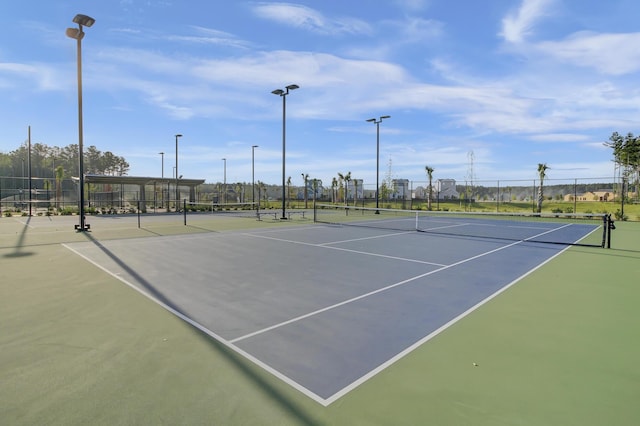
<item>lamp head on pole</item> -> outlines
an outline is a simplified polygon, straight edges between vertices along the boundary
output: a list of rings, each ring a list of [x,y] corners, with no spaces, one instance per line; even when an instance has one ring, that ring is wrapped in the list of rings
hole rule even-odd
[[[73,22],[79,25],[79,28],[66,28],[66,35],[71,38],[75,39],[79,41],[83,39],[85,33],[82,31],[82,27],[91,27],[95,23],[95,19],[92,18],[86,15],[78,14],[73,18]]]
[[[85,33],[78,28],[67,28],[66,31],[66,35],[69,37],[79,41],[83,38]]]
[[[291,90],[295,90],[299,88],[299,86],[295,84],[292,84],[285,87],[286,90],[278,89],[272,91],[271,93],[280,96],[285,96],[290,93],[288,92]]]
[[[82,26],[90,27],[95,23],[95,19],[83,14],[78,14],[73,18],[73,22],[78,24]]]

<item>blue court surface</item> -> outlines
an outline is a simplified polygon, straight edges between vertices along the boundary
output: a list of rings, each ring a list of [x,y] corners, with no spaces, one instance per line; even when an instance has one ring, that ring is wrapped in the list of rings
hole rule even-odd
[[[574,242],[597,229],[597,224],[560,226],[551,223],[530,226],[525,240],[463,237],[345,226],[315,225],[162,237],[69,243],[67,248],[163,306],[167,309],[323,405],[329,405],[377,373],[403,357],[564,250],[568,246],[524,241],[531,236],[563,233]]]

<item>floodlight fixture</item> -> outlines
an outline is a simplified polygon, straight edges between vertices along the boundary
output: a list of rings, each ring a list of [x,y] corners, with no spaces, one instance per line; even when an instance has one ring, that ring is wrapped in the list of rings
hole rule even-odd
[[[81,14],[77,14],[73,19],[73,22],[78,24],[82,26],[90,27],[95,23],[95,19],[86,15]]]

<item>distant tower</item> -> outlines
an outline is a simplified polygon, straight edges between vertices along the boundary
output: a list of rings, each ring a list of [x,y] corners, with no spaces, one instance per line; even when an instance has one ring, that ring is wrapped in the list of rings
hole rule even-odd
[[[474,154],[473,149],[467,152],[468,168],[466,180],[468,183],[467,192],[466,196],[469,201],[473,198],[473,192],[475,176],[474,171]]]
[[[390,188],[392,188],[392,183],[394,178],[392,170],[392,159],[390,155],[388,162],[388,170],[386,176],[387,187]]]

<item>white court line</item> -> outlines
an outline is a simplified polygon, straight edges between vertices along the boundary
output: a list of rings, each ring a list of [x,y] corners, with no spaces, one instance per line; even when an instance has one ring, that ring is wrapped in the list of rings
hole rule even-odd
[[[230,342],[234,343],[287,325],[319,314],[327,311],[365,298],[385,291],[408,283],[416,280],[451,268],[485,256],[522,243],[524,241],[518,241],[459,261],[449,265],[445,265],[435,270],[427,272],[387,286],[344,301],[291,319],[231,340]],[[535,238],[553,231],[549,230],[533,236],[528,239]],[[301,243],[293,241],[288,241],[292,243],[316,246],[317,245],[306,243]],[[263,237],[257,236],[261,238],[272,238],[270,237]],[[287,240],[276,239],[280,241],[287,241]],[[328,248],[334,248],[332,247],[322,246]]]
[[[37,229],[35,228],[37,227],[29,223],[31,221],[27,220],[19,219],[15,219],[15,221],[29,228]]]
[[[248,334],[231,340],[232,344],[236,342],[261,334],[284,326],[319,314],[371,296],[425,277],[451,268],[485,256],[505,249],[521,243],[520,241],[509,244],[459,261],[452,264],[443,266],[435,270],[424,273],[398,282],[381,288],[344,301],[300,316],[260,330]]]
[[[506,285],[457,316],[418,341],[369,372],[331,396],[325,399],[326,407],[332,403],[356,388],[396,362],[420,347],[425,343],[444,331],[482,306],[498,296],[510,288],[518,282],[555,258],[567,250],[569,246],[552,256]],[[513,244],[519,244],[519,242]]]
[[[353,253],[367,256],[380,257],[389,259],[422,264],[436,266],[447,266],[443,264],[418,260],[399,257],[368,252],[336,247],[325,245],[328,243],[321,244],[317,244],[272,237],[256,234],[245,233],[244,235],[256,238],[259,238],[277,241],[314,247],[316,247]],[[415,231],[409,232],[414,233]]]
[[[415,233],[415,231],[405,231],[403,232],[393,233],[374,236],[357,238],[352,239],[344,240],[333,241],[325,243],[317,244],[319,246],[328,246],[328,245],[344,243],[351,242],[367,240],[371,239],[384,238],[391,236],[411,234]]]
[[[206,327],[163,302],[127,280],[118,274],[112,272],[98,263],[66,244],[61,245],[103,271],[110,275],[157,304],[176,316],[219,342],[247,359],[263,369],[323,406],[327,406],[325,399],[311,391],[252,355],[210,330]]]

